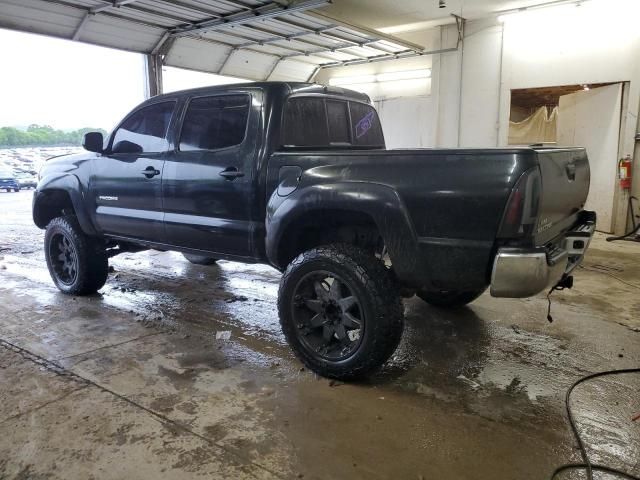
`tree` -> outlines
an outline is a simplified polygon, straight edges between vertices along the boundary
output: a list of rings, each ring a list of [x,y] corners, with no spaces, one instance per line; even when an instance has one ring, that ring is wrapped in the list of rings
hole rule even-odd
[[[81,145],[84,134],[90,131],[99,131],[105,135],[108,133],[102,129],[84,128],[68,132],[57,130],[50,126],[46,125],[30,124],[25,132],[13,127],[0,127],[0,147],[33,146],[75,145]]]

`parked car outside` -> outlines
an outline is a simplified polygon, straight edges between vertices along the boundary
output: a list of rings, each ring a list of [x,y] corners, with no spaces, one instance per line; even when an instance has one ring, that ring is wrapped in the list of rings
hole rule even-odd
[[[8,192],[12,191],[17,192],[21,189],[16,179],[14,172],[9,168],[5,166],[0,166],[0,189],[4,189]]]
[[[37,184],[37,178],[29,173],[16,173],[16,179],[20,188],[20,189],[24,189],[35,188]]]

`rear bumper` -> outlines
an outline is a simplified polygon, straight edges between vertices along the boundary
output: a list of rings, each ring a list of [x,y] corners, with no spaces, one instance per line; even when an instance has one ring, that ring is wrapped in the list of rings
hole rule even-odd
[[[527,249],[506,247],[499,249],[495,258],[492,272],[490,292],[493,297],[521,298],[533,296],[542,291],[556,285],[565,275],[569,275],[581,262],[593,236],[595,229],[596,217],[594,212],[584,212],[579,223],[570,231],[554,243],[555,247],[551,248],[544,247]]]

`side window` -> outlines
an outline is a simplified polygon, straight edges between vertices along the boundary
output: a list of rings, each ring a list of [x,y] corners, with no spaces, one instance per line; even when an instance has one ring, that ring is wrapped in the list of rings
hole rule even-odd
[[[189,102],[183,123],[179,146],[180,151],[195,151],[219,149],[241,144],[245,138],[250,101],[250,96],[242,95],[217,96],[194,98]]]
[[[378,116],[374,108],[369,105],[355,102],[349,102],[351,114],[353,144],[360,146],[384,146],[384,138]]]
[[[175,106],[175,102],[171,101],[156,104],[145,107],[135,112],[119,127],[115,133],[112,145],[112,153],[154,153],[167,151],[168,143],[166,138],[168,128]]]
[[[285,108],[282,144],[288,146],[328,146],[329,140],[326,112],[323,98],[302,97],[289,99]]]
[[[329,127],[329,139],[331,144],[350,144],[351,142],[350,135],[348,106],[346,101],[332,100],[327,99],[326,104]]]

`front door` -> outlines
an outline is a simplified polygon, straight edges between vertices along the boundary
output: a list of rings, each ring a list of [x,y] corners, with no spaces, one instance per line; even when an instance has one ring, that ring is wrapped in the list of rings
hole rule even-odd
[[[252,254],[252,235],[256,226],[252,220],[251,203],[258,201],[252,197],[258,135],[246,133],[259,131],[260,110],[252,110],[251,95],[239,92],[234,94],[194,97],[187,104],[181,129],[177,137],[175,150],[167,157],[163,175],[163,193],[165,229],[168,243],[185,248],[231,256],[248,257]]]
[[[141,108],[129,115],[115,131],[103,156],[96,158],[92,167],[90,189],[95,205],[94,215],[96,224],[103,233],[131,238],[162,242],[164,238],[161,185],[165,158],[168,147],[167,134],[172,116],[176,105],[176,101],[166,101]]]

